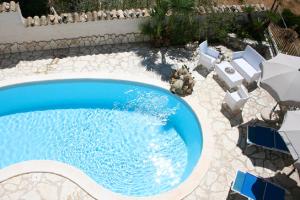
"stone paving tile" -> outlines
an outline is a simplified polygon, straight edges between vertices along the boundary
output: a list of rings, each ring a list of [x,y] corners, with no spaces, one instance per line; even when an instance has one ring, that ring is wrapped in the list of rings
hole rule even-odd
[[[292,161],[289,156],[254,147],[250,147],[243,153],[245,146],[245,128],[242,124],[257,118],[262,108],[275,106],[274,100],[263,89],[257,88],[249,93],[251,97],[245,106],[242,114],[234,117],[222,107],[225,91],[213,72],[207,73],[204,69],[197,67],[197,59],[196,52],[182,48],[168,48],[154,49],[145,44],[128,44],[124,45],[111,45],[91,47],[19,53],[11,55],[0,55],[0,81],[24,76],[49,74],[69,72],[97,72],[129,74],[133,76],[140,76],[167,81],[173,69],[185,64],[192,69],[192,73],[196,81],[193,96],[206,115],[214,134],[215,151],[209,169],[197,188],[183,200],[200,200],[243,199],[237,195],[228,195],[231,183],[234,179],[237,170],[248,171],[273,181],[288,189],[287,199],[300,199],[300,183],[298,174],[293,174],[290,178],[286,176],[292,169]],[[32,173],[24,175],[20,175],[0,183],[0,200],[8,199],[13,200],[17,199],[32,200],[36,199],[89,200],[93,198],[71,181],[60,176],[49,173]]]
[[[58,176],[54,174],[46,173],[32,173],[30,174],[22,175],[14,177],[0,184],[0,195],[1,199],[10,199],[8,200],[17,199],[28,200],[43,199],[56,200],[54,199],[69,200],[93,200],[93,198],[83,191],[80,187],[69,180],[65,178]]]

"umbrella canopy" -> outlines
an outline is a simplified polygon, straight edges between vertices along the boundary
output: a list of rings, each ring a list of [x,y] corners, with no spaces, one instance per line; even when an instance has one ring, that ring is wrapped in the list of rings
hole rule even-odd
[[[284,119],[283,123],[280,129],[279,128],[279,132],[286,144],[292,156],[296,161],[295,165],[299,170],[300,168],[300,111],[288,111],[285,116]]]
[[[276,57],[262,63],[262,76],[260,82],[260,86],[268,91],[273,97],[276,101],[284,104],[293,105],[300,105],[300,57],[292,56],[284,54],[279,53]]]

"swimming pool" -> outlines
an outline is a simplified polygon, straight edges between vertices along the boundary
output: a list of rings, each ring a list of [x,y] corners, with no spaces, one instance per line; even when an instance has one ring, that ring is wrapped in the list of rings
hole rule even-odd
[[[102,186],[114,192],[130,196],[149,196],[164,192],[176,187],[189,176],[197,163],[202,151],[202,136],[200,124],[192,110],[184,101],[165,90],[149,85],[124,81],[102,80],[67,80],[63,81],[51,81],[23,84],[2,88],[0,92],[0,99],[4,102],[0,106],[0,137],[5,139],[0,141],[0,151],[3,156],[0,159],[0,169],[12,164],[28,160],[56,160],[76,167],[84,172]]]

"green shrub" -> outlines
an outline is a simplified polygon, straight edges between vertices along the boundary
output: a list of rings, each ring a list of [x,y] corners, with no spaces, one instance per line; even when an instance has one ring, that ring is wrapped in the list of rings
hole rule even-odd
[[[182,17],[178,17],[171,23],[169,23],[170,37],[170,44],[174,45],[183,44],[194,41],[199,40],[200,35],[200,31],[198,22],[194,19],[196,18]]]
[[[153,8],[150,13],[151,17],[147,22],[141,25],[141,32],[144,34],[149,36],[153,42],[155,46],[161,46],[169,44],[169,40],[167,32],[168,32],[166,15],[168,11],[169,7],[168,0],[157,0],[157,3]]]
[[[235,23],[238,24],[233,28],[232,32],[236,33],[238,37],[243,38],[250,38],[259,41],[263,41],[265,38],[264,34],[270,22],[276,23],[279,21],[280,17],[277,13],[270,11],[265,12],[265,15],[261,16],[257,16],[253,15],[254,9],[251,7],[245,7],[244,10],[246,12],[248,20],[245,22],[239,22]]]
[[[212,42],[223,42],[226,40],[228,33],[232,32],[232,27],[236,26],[235,25],[235,14],[224,12],[226,13],[212,13],[208,15],[207,16],[205,21],[200,25],[202,33],[206,38],[207,39]]]
[[[108,10],[115,9],[120,9],[139,8],[143,8],[147,7],[148,8],[154,5],[155,0],[51,0],[50,3],[57,11],[58,12],[71,12],[90,11],[100,9]]]
[[[185,44],[188,42],[193,41],[197,39],[199,39],[199,25],[197,21],[195,12],[194,11],[195,0],[170,0],[169,2],[170,10],[172,14],[169,18],[170,41],[170,43],[175,45],[178,44]]]
[[[39,16],[50,13],[49,12],[48,1],[46,0],[21,0],[17,1],[19,2],[22,13],[22,15],[25,17],[38,15],[36,16]],[[9,0],[1,0],[1,2],[9,2]]]
[[[49,1],[49,6],[53,6],[58,13],[71,12],[84,12],[88,11],[97,10],[98,9],[100,5],[98,0],[53,0]]]
[[[151,12],[151,18],[145,23],[141,25],[141,29],[142,33],[149,36],[155,46],[163,46],[183,44],[194,40],[199,39],[199,27],[196,16],[194,10],[195,0],[157,0],[156,4]]]

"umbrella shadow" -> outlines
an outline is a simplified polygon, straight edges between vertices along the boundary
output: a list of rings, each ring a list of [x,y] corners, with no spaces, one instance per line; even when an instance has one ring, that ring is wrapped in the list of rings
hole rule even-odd
[[[286,174],[282,172],[279,172],[275,174],[275,176],[265,179],[269,181],[270,181],[285,189],[287,192],[286,198],[287,197],[289,197],[289,199],[300,199],[300,188],[296,180],[293,179],[299,179],[299,175],[297,171],[290,175]]]
[[[257,125],[267,126],[271,127],[269,125],[262,121],[256,120],[252,120],[248,122],[243,124],[238,127],[239,133],[239,137],[237,145],[242,151],[243,154],[249,158],[253,165],[254,166],[256,166],[269,169],[269,170],[276,171],[281,170],[285,167],[289,166],[294,162],[293,159],[290,155],[276,151],[263,148],[255,145],[251,145],[247,144],[247,127],[250,125],[256,124]]]

